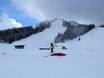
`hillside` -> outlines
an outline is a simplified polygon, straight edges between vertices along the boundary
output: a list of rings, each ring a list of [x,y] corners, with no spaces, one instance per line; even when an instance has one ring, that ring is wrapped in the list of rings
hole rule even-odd
[[[48,20],[38,23],[35,27],[31,26],[16,28],[4,30],[0,30],[0,42],[3,43],[8,43],[10,44],[14,42],[19,40],[24,39],[32,35],[33,34],[37,34],[44,31],[46,30],[47,31],[46,29],[50,29],[48,31],[49,34],[46,35],[50,35],[54,34],[55,35],[54,38],[53,42],[58,43],[64,42],[68,40],[71,40],[75,38],[85,34],[94,28],[95,28],[95,25],[93,24],[88,25],[84,24],[80,24],[74,21],[68,21],[63,19],[59,19],[55,18],[57,19]],[[52,36],[51,36],[52,38],[54,37]]]
[[[63,43],[56,43],[57,47],[55,48],[55,52],[61,52],[67,54],[67,56],[61,57],[53,57],[51,56],[47,57],[43,57],[50,54],[50,50],[39,50],[40,47],[49,47],[50,42],[52,42],[59,32],[62,33],[66,30],[66,27],[62,27],[60,21],[55,22],[57,23],[53,23],[51,27],[42,32],[35,34],[34,34],[27,38],[19,41],[17,41],[11,44],[4,44],[0,43],[0,78],[104,78],[104,73],[103,75],[104,69],[104,50],[103,46],[104,46],[103,42],[104,38],[102,35],[104,34],[104,29],[102,28],[95,28],[89,32],[84,35],[80,36],[80,41],[76,38],[72,40],[68,40],[67,42]],[[26,45],[24,48],[25,49],[15,49],[14,46],[19,44]],[[64,45],[67,49],[68,50],[63,50],[60,48]]]

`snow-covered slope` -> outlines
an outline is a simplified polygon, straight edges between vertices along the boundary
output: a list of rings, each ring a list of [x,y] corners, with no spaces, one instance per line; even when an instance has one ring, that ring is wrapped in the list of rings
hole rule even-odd
[[[103,42],[104,38],[102,35],[104,34],[104,29],[98,28],[96,28],[92,30],[85,35],[83,36],[81,36],[81,40],[79,42],[77,38],[71,41],[69,41],[65,43],[59,43],[55,49],[55,52],[63,52],[67,54],[67,56],[63,57],[53,57],[51,56],[47,57],[43,57],[50,54],[50,51],[48,50],[39,50],[40,47],[49,47],[50,42],[52,42],[57,34],[55,33],[64,32],[66,28],[62,26],[60,25],[62,25],[60,20],[59,20],[52,24],[51,28],[48,29],[42,32],[22,40],[16,42],[10,45],[8,44],[0,44],[0,78],[104,78],[104,73],[103,75],[104,69],[104,50],[103,46],[104,46]],[[26,45],[24,49],[16,49],[15,50],[14,45],[18,45],[16,44],[21,44]],[[67,50],[63,50],[62,51],[61,46],[66,46]]]
[[[45,31],[39,33],[31,36],[32,37],[29,37],[20,41],[15,42],[14,44],[13,42],[13,45],[18,44],[23,44],[27,46],[28,49],[28,46],[31,47],[29,48],[34,47],[38,49],[38,48],[43,47],[44,48],[45,47],[49,47],[50,43],[53,42],[58,33],[61,32],[61,33],[65,31],[66,29],[66,27],[62,26],[62,20],[58,20],[53,23],[52,24],[50,28],[45,30]],[[27,45],[27,44],[28,44],[28,45]]]

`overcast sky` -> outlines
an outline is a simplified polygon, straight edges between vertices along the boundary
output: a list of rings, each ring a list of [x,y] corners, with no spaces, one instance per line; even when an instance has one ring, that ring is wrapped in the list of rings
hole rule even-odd
[[[103,10],[104,4],[104,0],[3,0],[3,3],[1,0],[0,4],[4,4],[7,6],[0,5],[2,6],[1,9],[4,9],[0,12],[3,13],[1,12],[6,13],[7,13],[7,15],[11,17],[17,21],[18,21],[22,24],[24,25],[32,23],[33,24],[38,22],[36,21],[40,21],[52,18],[64,18],[70,20],[74,20],[80,23],[83,23],[88,24],[93,23],[97,25],[104,24],[104,8]],[[8,7],[9,5],[9,9]],[[9,4],[6,4],[7,3]]]

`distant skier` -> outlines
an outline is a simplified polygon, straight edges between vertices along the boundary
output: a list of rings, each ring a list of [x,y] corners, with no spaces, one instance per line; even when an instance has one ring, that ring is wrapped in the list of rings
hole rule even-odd
[[[64,50],[66,50],[68,49],[64,46],[62,46],[63,51]]]
[[[78,40],[80,41],[81,40],[79,36]]]
[[[49,48],[51,51],[51,53],[55,52],[53,51],[55,46],[58,47],[53,43],[51,41],[50,46],[50,48]]]

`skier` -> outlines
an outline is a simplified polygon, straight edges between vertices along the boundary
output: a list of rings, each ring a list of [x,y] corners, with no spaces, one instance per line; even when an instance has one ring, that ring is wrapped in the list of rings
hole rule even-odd
[[[50,49],[51,49],[51,53],[55,52],[53,50],[55,46],[58,47],[53,43],[51,41],[50,46],[49,50]]]
[[[62,46],[62,49],[64,50],[68,49],[64,46]]]
[[[81,40],[79,36],[78,41],[80,41]]]

